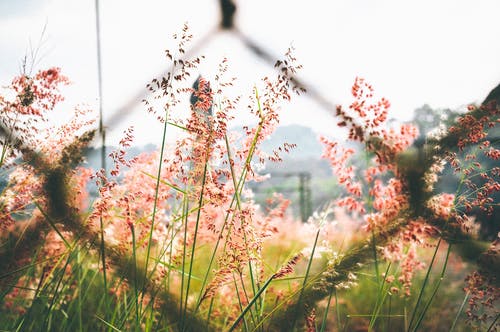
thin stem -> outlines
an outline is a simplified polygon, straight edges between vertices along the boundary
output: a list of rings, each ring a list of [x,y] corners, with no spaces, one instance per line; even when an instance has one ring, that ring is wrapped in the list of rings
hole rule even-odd
[[[103,300],[105,304],[106,308],[108,302],[107,297],[108,289],[107,282],[106,261],[105,239],[104,238],[104,225],[102,215],[101,215],[99,219],[100,221],[100,235],[101,239],[100,244],[100,251],[101,261],[103,272],[103,285],[104,289],[103,296]],[[105,310],[105,314],[104,318],[107,319],[107,310]]]
[[[468,298],[469,298],[470,293],[471,292],[467,291],[462,302],[460,307],[457,313],[450,329],[449,332],[453,332],[460,316],[466,303]]]
[[[418,298],[416,303],[409,323],[408,328],[409,330],[412,326],[413,322],[416,317],[416,314],[421,301],[422,301],[423,294],[426,286],[429,281],[430,277],[430,275],[434,262],[437,255],[440,244],[441,244],[442,239],[441,237],[436,245],[436,248],[432,257],[431,261],[427,270],[425,278],[420,290]]]
[[[381,310],[386,297],[388,293],[384,291],[384,287],[385,285],[383,281],[380,284],[379,290],[376,303],[371,318],[369,326],[369,330],[373,329],[374,326],[380,311]],[[385,276],[387,276],[391,266],[390,262],[387,267],[385,272]]]
[[[181,326],[180,330],[182,330],[182,326],[183,322],[182,320],[183,316],[184,292],[184,286],[185,280],[184,280],[186,264],[187,244],[187,232],[188,226],[189,206],[189,201],[187,195],[183,195],[183,205],[182,216],[184,220],[183,225],[184,223],[184,230],[182,258],[182,262],[181,266],[182,268],[180,296],[179,307],[179,316],[181,319]]]
[[[320,332],[324,332],[326,327],[327,318],[329,311],[331,300],[334,292],[332,291],[329,296],[329,297],[327,301],[327,306],[326,306],[324,314],[322,319],[322,323],[320,328]]]
[[[493,328],[495,328],[496,323],[500,318],[500,312],[496,317],[492,323],[489,327],[487,331],[488,332],[493,331]]]
[[[435,286],[432,294],[420,316],[413,330],[413,331],[417,331],[424,317],[434,298],[439,288],[441,283],[444,278],[444,275],[447,267],[447,263],[448,263],[452,245],[450,244],[449,243],[445,261],[440,275],[438,281]]]
[[[404,330],[407,331],[409,330],[408,319],[408,315],[407,300],[405,296],[404,301],[404,306],[403,310],[404,314]]]
[[[70,249],[72,247],[71,246],[56,226],[54,221],[42,208],[35,199],[33,202],[35,205],[43,215],[47,221],[54,230],[65,244],[66,248]]]
[[[77,298],[78,314],[78,331],[82,332],[83,330],[82,309],[82,265],[80,251],[79,249],[77,252],[77,279],[78,281],[77,286],[78,300]]]
[[[341,329],[340,312],[340,310],[338,300],[337,288],[334,288],[335,300],[337,324],[337,328],[339,332]]]
[[[140,324],[139,317],[139,299],[137,273],[137,266],[136,245],[136,241],[134,225],[132,223],[130,226],[132,238],[132,245],[134,268],[134,279],[135,311],[135,327],[138,332]]]
[[[251,308],[247,306],[244,310],[240,297],[240,294],[237,282],[233,272],[233,278],[235,289],[235,291],[237,295],[238,303],[240,310],[240,315],[235,321],[228,331],[229,332],[233,331],[233,326],[236,327],[243,318],[244,327],[244,331],[249,331],[248,326],[245,318],[244,317],[245,313]]]
[[[240,314],[233,323],[229,329],[228,332],[232,332],[238,325],[241,320],[244,319],[245,314],[250,310],[253,305],[254,304],[269,285],[274,278],[274,275],[267,279],[266,281],[261,288],[250,301],[246,307],[242,310]]]
[[[376,279],[377,284],[380,284],[380,278],[379,265],[377,251],[376,244],[376,240],[374,231],[372,229],[372,247],[374,260],[374,264]]]
[[[50,322],[52,317],[52,313],[54,306],[61,295],[61,293],[63,289],[61,288],[60,287],[65,276],[64,272],[70,263],[71,261],[71,255],[68,255],[68,257],[65,263],[60,272],[59,271],[60,276],[58,279],[51,299],[50,304],[46,311],[46,315],[42,330],[50,330]]]
[[[248,293],[245,286],[243,278],[241,271],[239,274],[241,286],[245,297],[246,302],[249,303],[249,300]],[[254,326],[256,325],[255,318],[253,313],[250,309],[250,317]],[[255,306],[257,310],[258,304],[258,302],[255,302]]]
[[[209,328],[209,324],[212,313],[213,308],[215,300],[215,297],[212,297],[210,302],[209,309],[208,308],[206,323],[207,321],[207,327],[206,325],[207,331]]]
[[[191,255],[189,270],[187,283],[183,317],[183,325],[185,322],[185,318],[187,311],[187,305],[191,280],[191,278],[194,262],[196,245],[198,232],[199,224],[201,217],[201,208],[203,205],[203,200],[205,188],[206,180],[206,175],[208,167],[208,152],[207,150],[206,158],[204,166],[203,175],[201,186],[201,190],[198,203],[198,208],[195,227]],[[186,219],[186,226],[187,224],[187,217]]]
[[[388,312],[387,316],[388,316],[387,326],[387,330],[390,331],[391,329],[391,320],[392,304],[392,296],[390,296],[389,299],[389,305]]]
[[[160,157],[157,175],[155,187],[155,192],[153,206],[153,210],[151,220],[151,227],[149,232],[147,249],[146,252],[144,277],[147,278],[149,259],[150,258],[152,242],[155,225],[157,208],[158,203],[159,191],[161,176],[163,161],[164,154],[165,150],[166,138],[167,129],[168,109],[166,109],[162,137],[162,142],[160,150]]]
[[[296,313],[293,318],[291,327],[290,331],[293,332],[295,328],[298,312],[300,308],[303,296],[304,291],[310,271],[312,263],[320,232],[320,229],[318,229],[312,249],[311,255],[308,264],[304,278],[302,286],[300,292],[299,297],[296,308]]]

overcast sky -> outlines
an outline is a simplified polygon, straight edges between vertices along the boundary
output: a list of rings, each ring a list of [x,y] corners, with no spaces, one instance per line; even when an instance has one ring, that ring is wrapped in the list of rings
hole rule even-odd
[[[296,55],[304,66],[302,77],[334,103],[350,103],[350,87],[356,75],[364,77],[373,84],[378,95],[387,97],[392,103],[392,116],[403,120],[410,119],[414,109],[426,103],[436,108],[458,108],[470,102],[480,102],[500,80],[500,2],[496,0],[425,0],[410,2],[395,0],[306,1],[234,0],[238,7],[236,23],[243,32],[250,36],[272,54],[281,55],[292,44],[296,49]],[[101,18],[104,109],[108,117],[144,88],[146,83],[168,67],[162,51],[173,45],[171,36],[187,21],[196,38],[202,38],[219,24],[218,0],[189,0],[179,1],[149,0],[143,1],[105,0],[100,2]],[[64,112],[73,105],[83,102],[97,108],[97,89],[95,7],[94,0],[0,0],[0,84],[5,85],[18,73],[21,60],[31,47],[37,47],[41,32],[46,25],[37,69],[59,65],[74,83],[66,92],[67,98]],[[199,52],[209,57],[201,71],[209,77],[213,74],[212,68],[225,56],[229,58],[232,74],[241,78],[238,89],[246,96],[259,78],[272,73],[272,69],[253,55],[231,33],[219,33]],[[301,97],[283,111],[283,123],[302,123],[320,132],[327,133],[334,131],[334,121],[327,112],[307,97]],[[139,142],[158,141],[160,132],[141,105],[137,105],[134,114],[111,132],[112,143],[129,124],[135,125]]]

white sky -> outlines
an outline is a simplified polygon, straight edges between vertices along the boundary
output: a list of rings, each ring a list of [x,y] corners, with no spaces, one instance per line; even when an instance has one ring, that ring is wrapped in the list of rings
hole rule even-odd
[[[500,80],[500,2],[496,0],[424,0],[412,2],[397,0],[304,1],[234,0],[238,7],[236,22],[240,29],[274,55],[280,55],[292,44],[296,49],[296,55],[304,66],[302,77],[335,103],[349,104],[350,100],[350,87],[356,75],[364,77],[373,84],[378,95],[387,97],[392,103],[392,116],[403,120],[410,119],[414,109],[426,103],[436,108],[446,107],[457,108],[467,103],[481,101]],[[128,98],[144,88],[146,83],[168,66],[163,55],[164,49],[173,47],[172,34],[179,31],[184,22],[188,22],[194,36],[200,38],[219,23],[218,0],[191,0],[177,1],[155,0],[101,0],[104,112],[109,115],[125,104]],[[20,61],[31,44],[36,46],[45,23],[47,27],[38,69],[59,65],[74,83],[67,91],[67,101],[58,116],[63,117],[73,105],[83,102],[97,108],[96,40],[94,0],[0,0],[0,85],[7,85],[13,76],[18,74]],[[201,52],[208,57],[202,72],[209,77],[214,66],[225,56],[229,58],[233,75],[240,77],[239,90],[245,97],[259,78],[272,73],[272,69],[252,55],[229,33],[218,34]],[[335,121],[312,100],[302,97],[284,109],[283,123],[298,123],[310,126],[318,132],[333,133]],[[127,126],[134,124],[138,143],[157,142],[161,133],[157,125],[139,104],[133,114],[109,134],[112,145]]]

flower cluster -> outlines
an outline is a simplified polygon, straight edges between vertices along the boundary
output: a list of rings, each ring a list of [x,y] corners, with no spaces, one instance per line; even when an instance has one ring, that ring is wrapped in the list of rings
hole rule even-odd
[[[398,129],[392,128],[388,129],[384,128],[390,103],[384,98],[373,102],[373,87],[361,78],[356,78],[352,90],[354,101],[346,112],[341,106],[337,106],[337,114],[341,119],[340,126],[347,126],[349,130],[348,139],[365,144],[367,152],[376,155],[366,169],[362,178],[353,164],[349,165],[350,161],[356,152],[353,148],[344,148],[338,143],[323,137],[319,138],[325,146],[323,157],[329,160],[333,171],[340,185],[345,188],[347,195],[336,201],[338,205],[347,207],[349,210],[364,214],[368,211],[374,211],[364,216],[370,230],[385,225],[396,216],[406,203],[404,192],[404,184],[401,179],[393,178],[386,182],[387,175],[398,175],[398,167],[395,156],[409,146],[417,134],[415,127],[405,124]],[[369,189],[363,190],[367,185]]]
[[[352,160],[357,154],[355,148],[346,148],[324,137],[319,138],[325,146],[323,157],[329,160],[338,182],[345,190],[345,196],[335,200],[336,205],[362,216],[366,230],[375,234],[390,232],[395,228],[397,234],[386,244],[376,244],[383,247],[382,253],[384,258],[393,262],[399,262],[402,270],[399,280],[407,296],[410,292],[411,279],[415,271],[423,267],[417,256],[416,248],[427,243],[426,238],[436,233],[434,228],[425,224],[425,220],[420,218],[408,220],[406,214],[410,205],[408,183],[398,162],[398,156],[406,151],[418,134],[416,127],[406,124],[396,127],[386,128],[387,114],[391,103],[385,98],[374,100],[374,88],[362,78],[356,78],[352,88],[353,101],[347,111],[338,105],[336,114],[340,119],[339,126],[348,128],[348,140],[364,144],[366,165],[361,171],[359,163],[355,166]]]
[[[60,91],[61,86],[69,84],[68,78],[61,74],[60,68],[52,68],[38,72],[32,77],[24,74],[14,78],[4,95],[0,95],[0,133],[2,137],[0,141],[3,147],[2,157],[0,164],[3,165],[6,161],[5,156],[9,156],[11,160],[15,159],[19,154],[20,150],[30,147],[35,147],[43,143],[43,137],[39,137],[41,124],[47,121],[47,113],[52,111],[58,103],[64,99]],[[11,95],[10,99],[7,95]]]

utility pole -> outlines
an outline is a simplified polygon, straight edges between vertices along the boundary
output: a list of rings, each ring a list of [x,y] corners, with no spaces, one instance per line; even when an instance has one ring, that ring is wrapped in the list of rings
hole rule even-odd
[[[312,212],[311,193],[310,182],[311,174],[308,172],[298,172],[299,180],[299,190],[300,212],[302,222],[307,222],[308,219]]]

